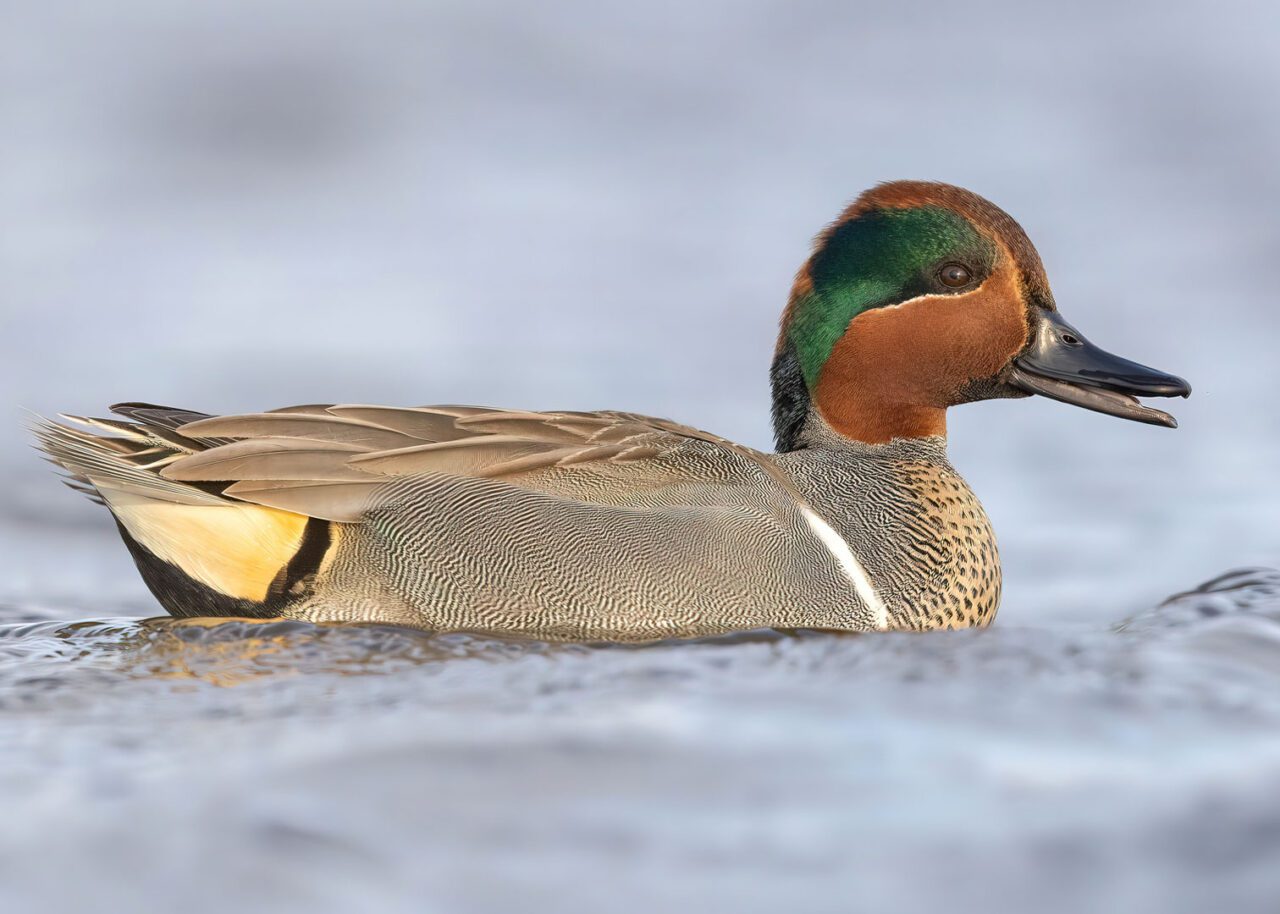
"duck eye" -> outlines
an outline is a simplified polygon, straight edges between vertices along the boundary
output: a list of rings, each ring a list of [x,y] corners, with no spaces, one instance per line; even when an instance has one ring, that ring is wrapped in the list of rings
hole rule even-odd
[[[941,267],[938,276],[941,282],[948,287],[957,288],[968,284],[972,280],[972,275],[969,269],[960,263],[948,263]]]

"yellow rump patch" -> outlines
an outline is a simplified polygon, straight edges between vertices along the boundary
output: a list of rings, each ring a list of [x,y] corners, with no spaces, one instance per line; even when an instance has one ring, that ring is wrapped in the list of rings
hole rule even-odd
[[[192,578],[229,597],[260,602],[265,600],[271,583],[299,549],[308,518],[303,515],[245,503],[218,505],[187,505],[153,499],[103,486],[99,491],[129,535],[157,557],[172,564]]]

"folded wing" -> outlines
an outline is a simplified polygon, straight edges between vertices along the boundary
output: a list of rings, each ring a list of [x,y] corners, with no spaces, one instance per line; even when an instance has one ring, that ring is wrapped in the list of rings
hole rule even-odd
[[[660,457],[694,441],[744,453],[749,450],[701,431],[666,420],[619,412],[527,412],[464,406],[390,407],[355,405],[298,406],[259,414],[198,418],[169,431],[187,441],[213,445],[179,453],[157,470],[162,479],[178,483],[216,486],[224,497],[345,523],[359,523],[376,490],[395,477],[435,474],[497,479],[520,485],[554,474],[601,466],[633,468],[634,483],[642,484],[646,476],[663,473]]]

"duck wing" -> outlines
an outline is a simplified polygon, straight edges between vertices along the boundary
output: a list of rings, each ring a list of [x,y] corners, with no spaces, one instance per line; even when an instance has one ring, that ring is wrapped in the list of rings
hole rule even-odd
[[[188,441],[213,445],[180,454],[157,470],[168,481],[217,486],[225,497],[339,522],[358,523],[375,500],[377,490],[398,478],[439,475],[499,480],[516,486],[587,501],[626,502],[626,493],[672,483],[686,473],[672,455],[692,450],[711,460],[753,464],[773,476],[777,471],[756,452],[700,430],[664,419],[624,412],[518,411],[469,406],[395,407],[339,404],[290,407],[265,413],[199,418],[168,430]]]

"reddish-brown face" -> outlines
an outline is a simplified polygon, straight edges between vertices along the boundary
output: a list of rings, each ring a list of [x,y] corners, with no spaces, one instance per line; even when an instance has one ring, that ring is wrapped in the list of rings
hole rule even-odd
[[[878,444],[897,438],[946,434],[945,410],[952,405],[977,399],[1039,393],[1126,417],[1168,425],[1166,414],[1131,405],[1129,393],[1168,395],[1187,392],[1185,382],[1096,350],[1059,318],[1038,254],[1016,222],[993,204],[959,187],[919,182],[895,182],[865,193],[819,238],[813,255],[798,275],[784,319],[773,371],[776,429],[781,447],[791,447],[811,407],[842,436]]]
[[[867,310],[856,317],[834,347],[819,376],[813,403],[831,426],[844,435],[870,443],[884,443],[894,438],[946,434],[945,409],[970,398],[967,394],[974,384],[997,376],[1025,346],[1029,332],[1028,316],[1013,269],[1007,264],[997,268],[977,289],[957,295],[924,295],[896,305]]]

